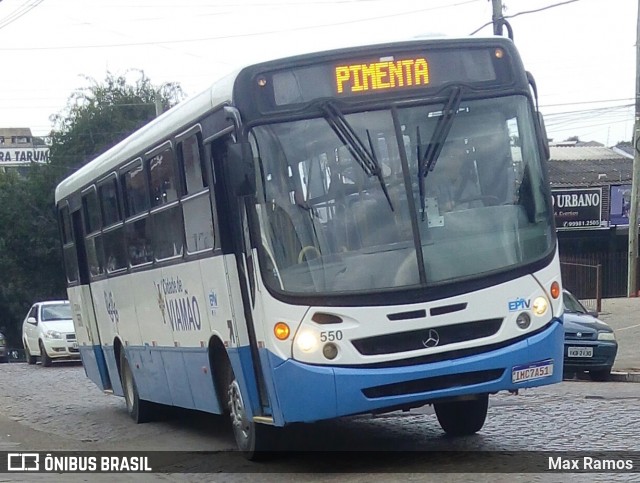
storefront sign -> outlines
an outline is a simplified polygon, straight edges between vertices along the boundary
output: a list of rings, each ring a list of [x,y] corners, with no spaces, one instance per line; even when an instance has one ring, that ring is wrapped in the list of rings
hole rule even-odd
[[[0,148],[0,164],[5,165],[10,164],[14,166],[21,165],[26,165],[33,162],[40,163],[49,163],[49,148],[45,147],[29,148],[25,147],[21,148],[9,147]]]
[[[593,188],[552,190],[552,198],[555,220],[557,229],[562,230],[585,229],[595,229],[607,226],[602,219],[602,188]]]

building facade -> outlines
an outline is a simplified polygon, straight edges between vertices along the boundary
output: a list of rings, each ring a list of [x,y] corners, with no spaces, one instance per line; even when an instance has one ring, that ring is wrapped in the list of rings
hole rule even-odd
[[[599,287],[602,297],[619,297],[627,295],[627,269],[630,197],[632,178],[633,156],[623,149],[577,144],[552,145],[549,166],[549,172],[556,225],[558,233],[560,256],[563,263],[563,274],[567,287],[583,298],[591,298],[586,292]],[[594,267],[600,266],[599,273]]]
[[[34,163],[47,163],[49,160],[49,146],[41,139],[33,136],[30,128],[0,128],[0,172],[7,172],[14,171],[21,175],[25,174],[26,170]]]

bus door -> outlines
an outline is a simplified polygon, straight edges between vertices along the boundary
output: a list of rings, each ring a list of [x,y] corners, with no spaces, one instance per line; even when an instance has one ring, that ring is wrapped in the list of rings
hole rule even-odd
[[[104,390],[112,388],[103,351],[94,308],[85,240],[82,220],[81,209],[71,212],[71,220],[78,264],[79,284],[69,289],[69,296],[76,328],[76,336],[81,354],[84,368],[88,378],[92,380],[97,386]]]
[[[254,259],[252,255],[247,218],[244,200],[229,192],[226,183],[217,183],[215,196],[216,204],[225,208],[215,210],[221,228],[218,232],[228,234],[222,237],[222,244],[227,282],[227,292],[232,313],[231,319],[227,321],[224,340],[234,371],[245,397],[251,402],[246,405],[251,418],[265,422],[270,422],[271,411],[262,368],[256,331],[259,327],[253,322],[261,319],[255,304],[256,295],[255,288]],[[213,170],[224,170],[228,153],[228,147],[233,143],[229,135],[218,138],[209,144]]]

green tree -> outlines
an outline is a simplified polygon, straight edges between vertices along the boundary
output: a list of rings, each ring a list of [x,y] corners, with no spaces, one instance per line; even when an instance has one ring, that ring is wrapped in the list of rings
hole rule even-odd
[[[124,75],[107,74],[103,83],[87,78],[89,85],[73,92],[64,110],[51,118],[54,125],[51,135],[50,163],[46,165],[33,165],[23,178],[14,173],[0,173],[0,329],[9,338],[10,347],[21,347],[21,323],[30,305],[39,300],[66,298],[64,270],[54,203],[55,188],[59,181],[151,120],[156,116],[156,95],[164,109],[171,107],[186,97],[179,85],[173,83],[155,87],[142,71],[131,71]]]

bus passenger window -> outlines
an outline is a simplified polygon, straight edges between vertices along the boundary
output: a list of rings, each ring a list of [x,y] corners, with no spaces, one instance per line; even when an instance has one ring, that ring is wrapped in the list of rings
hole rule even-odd
[[[153,254],[157,260],[161,260],[181,256],[183,252],[183,234],[182,225],[183,227],[182,212],[179,206],[174,206],[168,209],[153,213]]]
[[[148,165],[150,176],[151,202],[152,207],[159,206],[174,201],[178,199],[178,186],[175,167],[175,160],[171,149],[166,149],[149,160]]]
[[[84,217],[85,233],[89,234],[98,231],[102,225],[99,204],[97,194],[94,187],[92,187],[85,192],[82,196],[83,213]]]
[[[186,244],[188,254],[210,249],[214,247],[214,236],[211,206],[206,180],[206,176],[202,161],[202,152],[199,133],[187,138],[178,145],[178,149],[186,191],[182,204]]]
[[[130,223],[127,223],[125,227],[125,234],[127,249],[129,255],[129,259],[132,266],[136,266],[153,261],[153,250],[151,244],[151,235],[149,225],[146,218],[142,218]]]
[[[65,265],[65,269],[68,283],[74,283],[78,281],[79,277],[78,264],[76,254],[75,244],[72,243],[71,245],[64,248],[63,253]]]
[[[93,276],[99,276],[104,274],[104,256],[102,238],[100,234],[88,236],[86,239],[86,246],[87,258],[90,274]]]
[[[123,195],[125,212],[126,218],[148,210],[149,207],[148,192],[141,160],[137,160],[135,164],[125,172],[121,176],[121,183],[123,190]]]
[[[102,211],[104,226],[108,226],[121,220],[122,219],[119,204],[116,178],[115,176],[110,178],[107,182],[100,184],[98,188]]]
[[[110,273],[123,269],[127,267],[127,259],[124,244],[123,230],[121,225],[113,229],[103,232],[104,251],[107,271]]]

